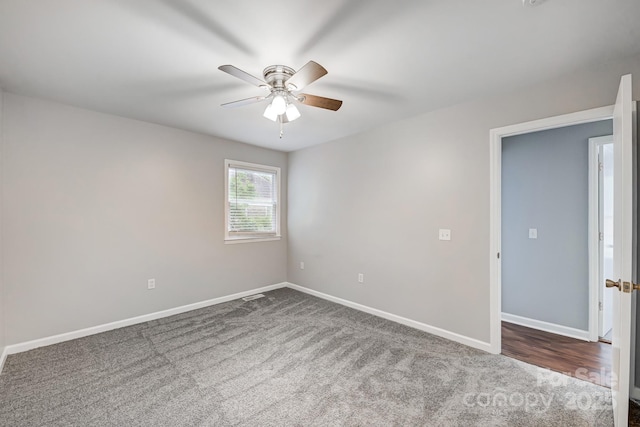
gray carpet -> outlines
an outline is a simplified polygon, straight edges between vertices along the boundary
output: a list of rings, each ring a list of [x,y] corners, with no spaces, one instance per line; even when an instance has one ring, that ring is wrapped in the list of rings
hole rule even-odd
[[[381,426],[613,426],[609,389],[559,375],[552,375],[530,365],[501,356],[492,355],[289,289],[280,289],[266,293],[264,298],[248,302],[239,300],[10,356],[0,377],[0,423],[4,426],[308,426],[318,425]]]

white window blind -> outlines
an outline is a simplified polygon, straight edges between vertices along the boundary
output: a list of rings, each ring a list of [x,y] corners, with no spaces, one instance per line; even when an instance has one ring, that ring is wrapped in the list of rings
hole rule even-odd
[[[226,160],[227,186],[226,239],[246,239],[266,237],[274,237],[279,235],[279,207],[278,203],[279,183],[279,168]]]

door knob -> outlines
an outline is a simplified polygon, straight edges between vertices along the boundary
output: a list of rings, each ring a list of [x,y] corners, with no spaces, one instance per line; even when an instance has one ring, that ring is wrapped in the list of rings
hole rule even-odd
[[[630,282],[623,282],[621,279],[617,281],[613,281],[609,279],[606,279],[605,284],[607,288],[615,287],[619,290],[625,293],[630,293],[636,290],[640,290],[640,285]]]
[[[619,289],[617,290],[621,290],[621,280],[620,280],[616,282],[609,279],[606,279],[605,284],[607,288],[610,288],[615,287]]]

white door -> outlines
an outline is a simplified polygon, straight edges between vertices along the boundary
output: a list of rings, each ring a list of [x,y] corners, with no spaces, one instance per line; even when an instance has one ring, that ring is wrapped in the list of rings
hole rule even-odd
[[[632,292],[624,292],[632,281],[633,267],[632,256],[633,246],[633,147],[635,139],[633,122],[634,118],[632,95],[632,75],[624,75],[621,80],[615,106],[613,121],[614,133],[614,227],[613,253],[614,259],[614,277],[607,278],[618,282],[621,291],[612,287],[613,299],[613,325],[612,341],[613,349],[612,372],[612,388],[614,417],[616,426],[626,426],[628,422],[630,375]]]

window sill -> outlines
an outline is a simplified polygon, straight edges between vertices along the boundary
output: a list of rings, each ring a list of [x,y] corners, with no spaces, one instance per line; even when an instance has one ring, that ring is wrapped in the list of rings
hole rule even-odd
[[[281,236],[272,236],[268,237],[240,237],[226,238],[224,242],[226,244],[250,243],[257,242],[276,241],[281,240]]]

